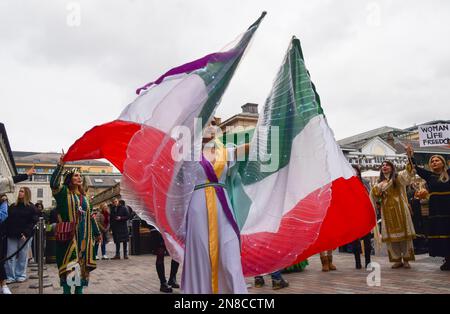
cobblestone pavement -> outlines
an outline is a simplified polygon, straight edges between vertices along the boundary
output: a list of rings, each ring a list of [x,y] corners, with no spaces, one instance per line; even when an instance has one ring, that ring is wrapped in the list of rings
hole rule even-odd
[[[387,257],[373,257],[372,261],[381,264],[381,286],[368,286],[367,281],[370,271],[354,269],[354,260],[353,255],[345,253],[334,253],[334,263],[337,267],[337,271],[325,273],[321,271],[320,259],[317,255],[309,258],[309,266],[302,272],[287,274],[282,275],[290,284],[289,288],[273,291],[270,276],[265,276],[266,285],[261,288],[253,288],[253,278],[246,278],[249,285],[249,293],[256,294],[288,293],[293,294],[298,293],[367,294],[378,293],[446,294],[450,293],[450,272],[445,272],[438,270],[441,263],[441,258],[432,258],[427,255],[416,255],[416,262],[411,263],[413,269],[391,269]],[[127,260],[99,260],[97,269],[91,273],[90,285],[85,290],[85,294],[148,294],[159,293],[159,283],[155,268],[156,255],[142,255],[140,256],[132,256]],[[62,293],[57,276],[56,264],[48,264],[45,273],[49,276],[44,281],[53,284],[43,290],[45,294],[57,294]],[[35,294],[39,291],[29,286],[37,283],[37,279],[29,279],[23,283],[15,283],[8,285],[14,294]],[[170,258],[165,258],[167,276],[170,270]],[[28,267],[29,275],[36,274],[32,267]],[[112,249],[114,245],[108,244],[108,251]],[[181,277],[181,266],[177,278]],[[180,293],[176,289],[174,293]]]

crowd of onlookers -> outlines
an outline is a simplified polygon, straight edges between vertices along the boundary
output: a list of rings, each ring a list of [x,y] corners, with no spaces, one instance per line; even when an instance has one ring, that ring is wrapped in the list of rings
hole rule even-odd
[[[128,243],[131,231],[131,219],[137,215],[130,206],[126,205],[125,201],[114,197],[111,204],[103,203],[98,208],[94,208],[93,215],[102,235],[102,239],[101,243],[96,243],[94,250],[97,259],[110,259],[106,254],[106,245],[112,237],[112,239],[116,246],[116,251],[114,257],[111,259],[121,259],[120,248],[122,243],[122,253],[124,259],[128,259]],[[101,252],[98,252],[99,245]]]
[[[34,227],[40,214],[39,209],[31,201],[31,192],[29,188],[25,187],[20,187],[16,201],[10,205],[6,192],[12,192],[14,188],[14,184],[26,180],[35,172],[33,166],[26,174],[18,175],[12,178],[0,177],[0,276],[0,292],[4,294],[10,294],[11,292],[6,284],[16,282],[24,282],[27,278],[26,273],[29,256],[29,249],[34,231]],[[6,259],[7,256],[13,256],[9,259]]]
[[[382,164],[379,177],[371,186],[362,178],[359,168],[355,167],[356,172],[366,187],[377,215],[377,221],[381,222],[373,231],[373,236],[369,234],[360,239],[356,239],[352,244],[355,260],[356,268],[362,268],[360,257],[361,251],[361,239],[364,243],[365,259],[366,267],[370,262],[370,257],[372,250],[371,237],[375,238],[375,243],[379,249],[382,242],[386,245],[388,256],[393,269],[402,268],[411,269],[410,262],[415,260],[415,254],[422,254],[427,253],[433,257],[443,257],[443,263],[439,270],[450,271],[450,171],[447,160],[442,155],[434,155],[429,158],[427,167],[418,166],[415,161],[412,146],[406,146],[409,162],[405,170],[399,172],[391,161],[385,160]],[[322,259],[323,271],[333,270],[328,267],[327,262]]]

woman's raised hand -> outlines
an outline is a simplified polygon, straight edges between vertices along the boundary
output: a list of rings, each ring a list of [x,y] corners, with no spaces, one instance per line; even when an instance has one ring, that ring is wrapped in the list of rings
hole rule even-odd
[[[35,166],[35,164],[33,164],[33,166],[25,173],[29,176],[31,176],[36,173]]]
[[[408,156],[408,157],[412,158],[414,154],[414,151],[411,144],[407,144],[406,148],[406,152]]]
[[[59,161],[59,164],[62,166],[64,166],[65,162],[64,161],[65,154],[63,148],[62,151]]]

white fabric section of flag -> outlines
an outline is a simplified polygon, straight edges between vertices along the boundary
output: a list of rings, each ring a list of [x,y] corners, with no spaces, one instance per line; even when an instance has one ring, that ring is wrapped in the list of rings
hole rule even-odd
[[[197,116],[208,96],[207,90],[204,81],[200,76],[193,74],[182,74],[167,78],[158,85],[154,85],[148,90],[143,93],[132,103],[125,108],[118,119],[120,120],[129,121],[154,127],[168,134],[173,127],[180,124],[192,115],[192,119]]]
[[[294,138],[289,165],[277,172],[252,185],[244,186],[244,190],[252,201],[248,216],[240,234],[250,234],[260,232],[277,232],[282,217],[304,198],[317,189],[324,186],[341,177],[347,179],[355,175],[353,171],[335,140],[334,136],[322,114],[311,119],[302,131]]]

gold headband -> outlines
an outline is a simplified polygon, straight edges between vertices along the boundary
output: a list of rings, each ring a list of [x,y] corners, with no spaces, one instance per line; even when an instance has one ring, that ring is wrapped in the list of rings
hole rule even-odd
[[[74,175],[73,174],[77,173],[81,174],[79,170],[77,169],[79,168],[71,168],[73,169],[66,170],[64,174],[64,178],[66,178],[70,175]]]

